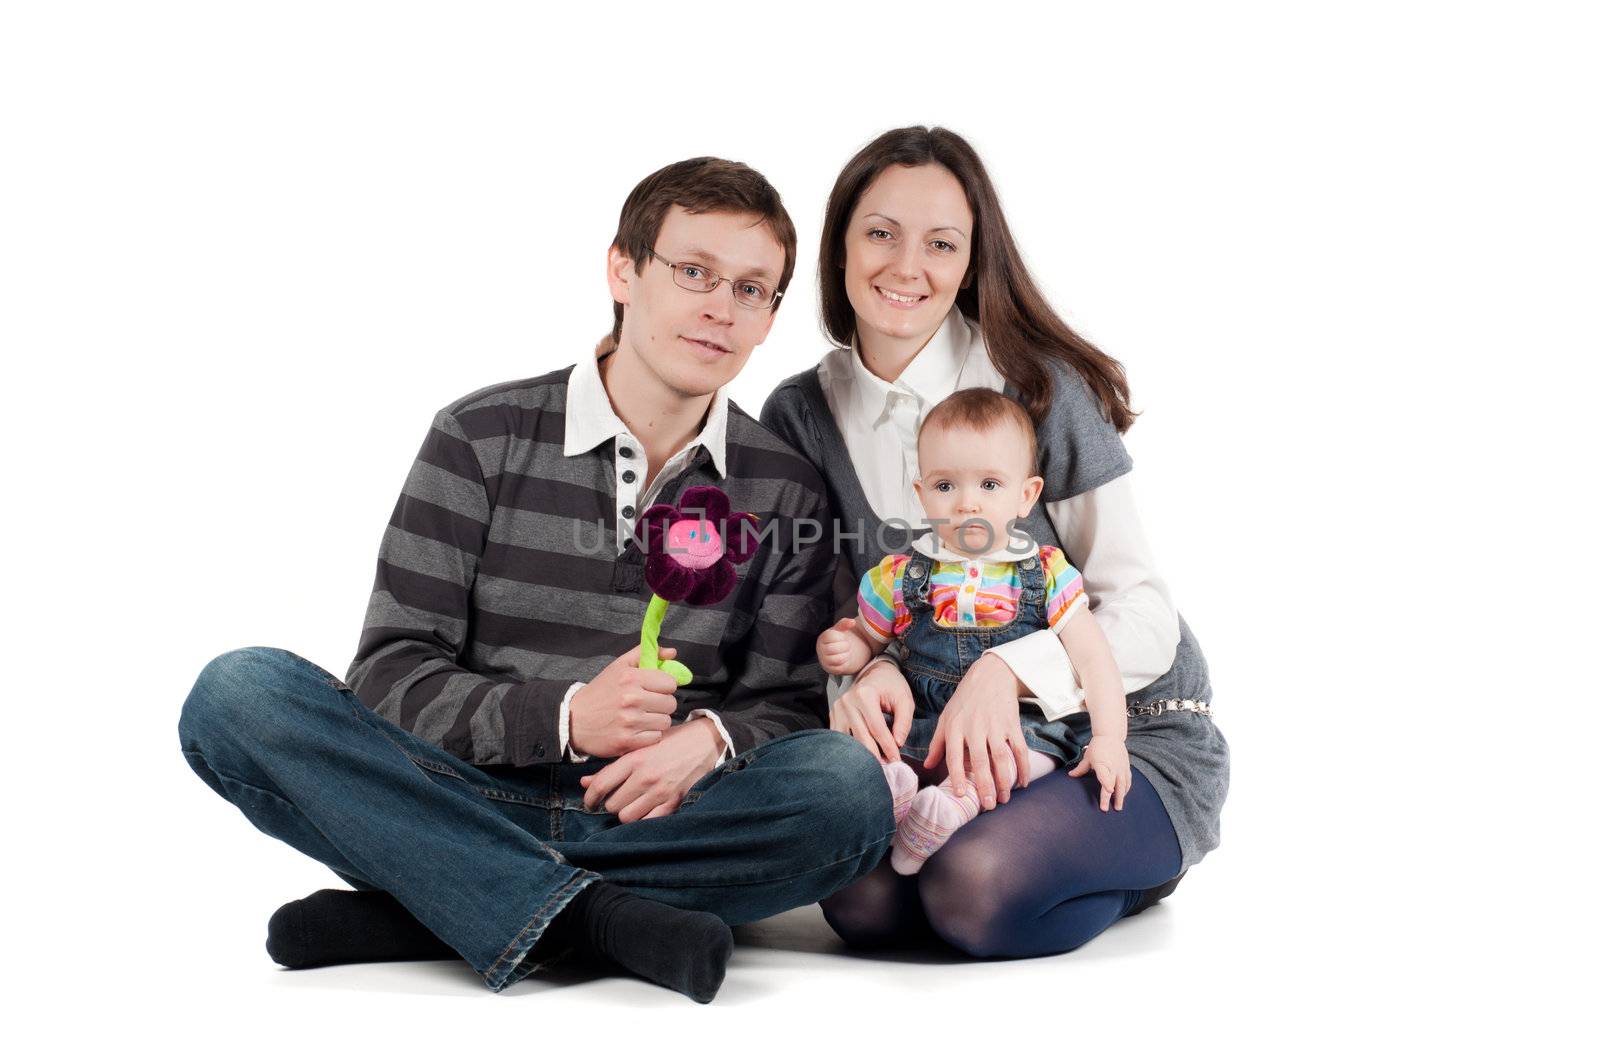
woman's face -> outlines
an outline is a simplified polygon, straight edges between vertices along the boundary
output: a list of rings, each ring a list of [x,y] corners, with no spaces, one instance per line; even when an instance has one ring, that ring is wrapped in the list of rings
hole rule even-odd
[[[892,166],[881,173],[863,193],[853,213],[844,240],[845,288],[854,312],[863,350],[888,350],[909,345],[917,351],[941,325],[965,281],[971,257],[973,215],[961,185],[951,171],[935,163],[916,167]]]

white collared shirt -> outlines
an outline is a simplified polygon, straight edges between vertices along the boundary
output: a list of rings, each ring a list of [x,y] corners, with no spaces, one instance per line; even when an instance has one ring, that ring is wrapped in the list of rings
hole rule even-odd
[[[915,440],[924,415],[932,406],[957,390],[970,387],[1004,388],[1004,381],[993,368],[980,342],[974,351],[973,331],[959,312],[953,313],[893,383],[878,378],[864,366],[857,347],[827,356],[820,371],[824,390],[850,451],[853,462],[869,503],[881,517],[915,515],[914,523],[921,524],[925,515],[912,485],[919,475]]]
[[[916,432],[930,408],[962,387],[1004,389],[1006,382],[990,360],[978,329],[954,307],[939,329],[893,384],[877,378],[865,367],[857,347],[834,349],[819,364],[819,382],[845,442],[868,503],[880,519],[925,526],[927,518],[912,485],[919,474],[915,446]],[[1157,574],[1129,486],[1129,473],[1070,499],[1045,502],[1044,511],[1072,563],[1082,574],[1091,610],[1106,632],[1128,693],[1144,687],[1171,669],[1179,638],[1178,618],[1165,583]],[[1033,696],[1028,698],[1051,720],[1083,710],[1083,688],[1057,635],[1043,630],[986,651],[1000,656]],[[830,682],[830,701],[844,686]]]
[[[653,481],[647,485],[648,461],[645,449],[613,409],[598,369],[598,359],[591,356],[580,360],[569,373],[563,455],[570,458],[588,452],[606,442],[615,446],[617,553],[624,551],[638,514],[655,502],[662,486],[673,479],[689,461],[697,447],[705,446],[719,475],[726,477],[726,433],[728,401],[725,387],[715,393],[701,431],[663,464]]]
[[[726,433],[728,401],[725,388],[720,388],[713,397],[702,430],[664,463],[652,481],[647,485],[648,461],[644,447],[615,412],[598,369],[598,357],[591,356],[580,359],[569,374],[566,401],[566,424],[562,455],[573,458],[603,444],[615,447],[615,514],[618,533],[615,548],[619,555],[625,550],[638,515],[656,501],[661,489],[687,465],[698,447],[705,447],[719,476],[726,477]],[[577,681],[567,689],[559,709],[558,733],[563,751],[571,762],[581,762],[589,758],[570,748],[570,709],[573,696],[586,684]],[[690,712],[688,721],[703,716],[711,719],[725,745],[717,764],[735,755],[731,740],[717,713],[699,708]]]

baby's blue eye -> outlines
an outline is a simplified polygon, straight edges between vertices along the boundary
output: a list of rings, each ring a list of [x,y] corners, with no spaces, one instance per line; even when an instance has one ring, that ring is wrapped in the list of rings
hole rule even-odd
[[[697,537],[697,532],[692,530],[689,534],[689,538],[692,540]]]

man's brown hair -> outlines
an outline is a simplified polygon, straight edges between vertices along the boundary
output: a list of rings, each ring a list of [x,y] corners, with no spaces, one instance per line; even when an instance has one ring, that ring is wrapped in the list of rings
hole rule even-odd
[[[963,427],[978,431],[984,431],[1008,421],[1016,425],[1026,441],[1028,457],[1026,476],[1037,473],[1037,440],[1034,426],[1028,411],[1020,403],[999,391],[981,387],[972,387],[957,391],[933,407],[927,415],[918,431],[918,439],[931,428]]]
[[[645,178],[632,190],[621,210],[617,232],[611,245],[630,258],[636,275],[642,272],[669,209],[676,204],[691,213],[725,212],[753,214],[761,218],[784,251],[784,267],[775,289],[784,292],[793,276],[797,243],[796,231],[777,191],[760,173],[745,164],[712,157],[697,157],[668,165]],[[620,341],[624,306],[614,302],[614,325],[609,337],[602,339],[596,350],[600,354],[610,353]]]

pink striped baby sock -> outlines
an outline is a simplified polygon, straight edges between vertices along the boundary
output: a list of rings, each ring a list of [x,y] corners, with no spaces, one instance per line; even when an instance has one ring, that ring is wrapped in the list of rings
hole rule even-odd
[[[923,863],[949,839],[957,829],[974,820],[981,808],[974,783],[968,778],[965,797],[956,798],[948,779],[936,786],[926,788],[915,794],[903,820],[899,818],[891,856],[891,867],[902,875],[916,875]],[[1030,782],[1059,767],[1056,760],[1030,748],[1028,756]],[[1014,781],[1014,763],[1008,757],[1003,765],[1006,786]]]
[[[918,781],[914,769],[897,759],[883,765],[884,774],[892,797],[894,821],[898,825],[904,818],[917,790]]]
[[[917,874],[925,861],[944,844],[955,831],[976,817],[980,809],[975,787],[969,782],[964,797],[957,798],[950,789],[948,780],[938,786],[925,788],[917,792],[904,819],[900,823],[893,841],[891,865],[896,872],[907,876]]]

